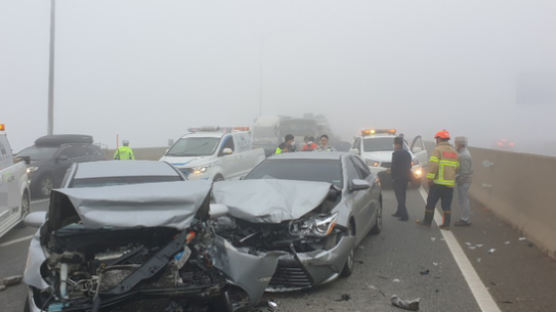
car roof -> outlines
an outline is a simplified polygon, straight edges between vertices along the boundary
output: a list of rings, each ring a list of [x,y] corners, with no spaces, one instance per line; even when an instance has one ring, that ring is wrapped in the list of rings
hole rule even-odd
[[[270,157],[267,159],[316,159],[314,160],[322,159],[335,160],[339,160],[343,157],[354,154],[343,152],[322,152],[314,151],[312,152],[301,152],[287,153],[277,154]]]
[[[222,132],[214,131],[201,131],[197,132],[187,133],[180,138],[197,137],[208,137],[219,138],[223,137],[223,136],[228,133]]]
[[[74,178],[79,179],[111,177],[148,176],[177,176],[179,175],[173,167],[165,162],[141,160],[130,161],[111,160],[107,161],[102,161],[78,163],[77,166]]]
[[[36,146],[51,146],[55,147],[64,144],[93,144],[93,137],[89,135],[75,134],[62,134],[60,135],[49,135],[38,138],[34,142]]]

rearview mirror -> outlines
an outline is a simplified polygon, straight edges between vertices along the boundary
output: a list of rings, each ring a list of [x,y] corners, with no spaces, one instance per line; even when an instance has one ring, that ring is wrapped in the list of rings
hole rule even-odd
[[[224,148],[222,151],[222,155],[231,155],[233,152],[234,151],[230,148]]]
[[[356,191],[368,189],[370,188],[370,184],[368,181],[360,179],[353,179],[351,182],[350,187],[350,191]]]
[[[229,210],[227,206],[223,204],[211,203],[210,206],[209,214],[211,219],[215,219],[226,215],[229,211]]]
[[[37,212],[33,212],[27,215],[24,220],[23,222],[25,226],[33,227],[35,228],[39,228],[46,220],[46,211],[39,211]]]

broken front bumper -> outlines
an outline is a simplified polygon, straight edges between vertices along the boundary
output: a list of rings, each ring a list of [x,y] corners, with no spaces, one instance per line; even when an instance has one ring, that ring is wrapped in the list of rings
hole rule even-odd
[[[334,247],[328,250],[320,250],[308,252],[291,252],[280,257],[278,263],[276,270],[266,290],[270,292],[278,292],[299,290],[330,282],[339,276],[347,260],[350,250],[355,247],[355,238],[352,236],[343,236]]]

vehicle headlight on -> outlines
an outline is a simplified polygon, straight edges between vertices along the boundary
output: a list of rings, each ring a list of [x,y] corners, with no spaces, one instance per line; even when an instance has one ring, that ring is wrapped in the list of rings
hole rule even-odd
[[[205,166],[201,167],[193,168],[192,174],[195,175],[200,175],[204,173],[208,170],[209,167],[208,166]]]
[[[419,178],[423,176],[423,172],[422,168],[418,168],[414,170],[413,169],[414,176],[417,178]]]
[[[380,162],[373,160],[370,159],[366,159],[366,164],[371,167],[378,167],[380,164]]]
[[[26,172],[28,174],[30,174],[38,170],[40,168],[35,166],[29,166],[31,167],[27,167]]]
[[[320,237],[324,237],[330,234],[333,230],[336,224],[338,214],[336,213],[330,215],[321,215],[302,220],[294,221],[290,224],[290,233],[294,235],[313,236]]]

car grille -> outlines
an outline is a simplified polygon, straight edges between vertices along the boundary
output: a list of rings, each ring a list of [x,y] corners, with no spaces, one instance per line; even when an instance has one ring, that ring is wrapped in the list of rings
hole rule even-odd
[[[391,168],[391,162],[383,162],[381,165],[381,167],[386,168]]]
[[[299,289],[304,288],[308,288],[312,286],[312,280],[306,271],[297,260],[289,261],[280,260],[278,264],[277,268],[269,284],[269,287],[274,289],[287,288],[294,288]]]
[[[193,169],[191,168],[179,168],[179,172],[180,170],[186,177],[192,173]]]

